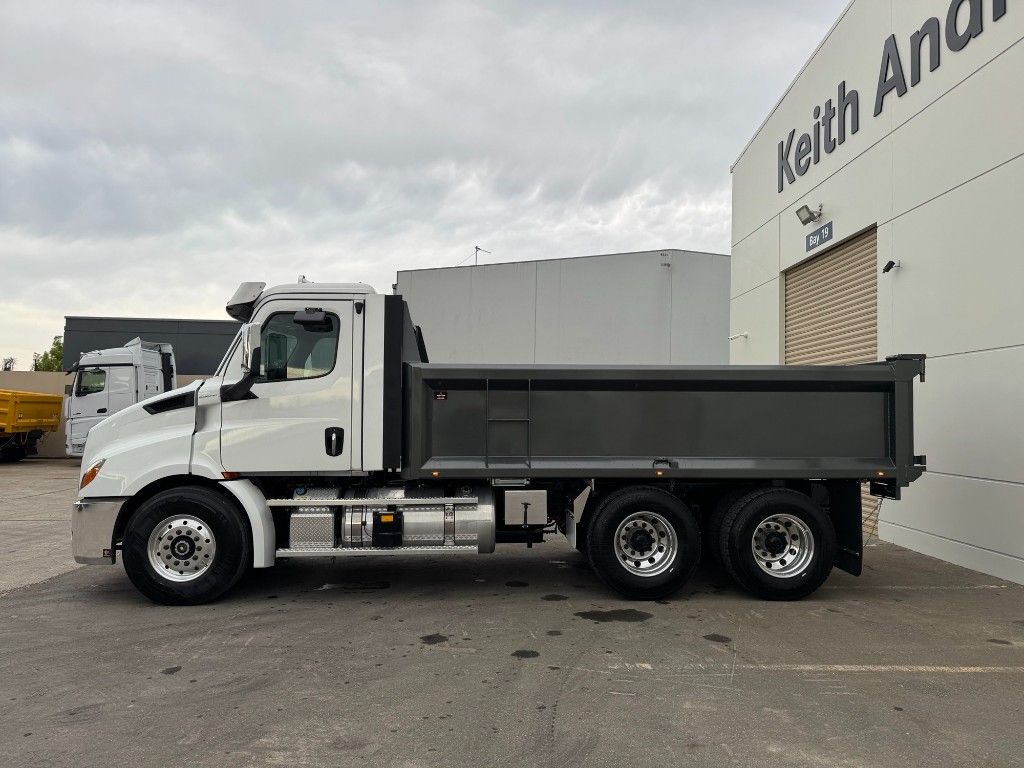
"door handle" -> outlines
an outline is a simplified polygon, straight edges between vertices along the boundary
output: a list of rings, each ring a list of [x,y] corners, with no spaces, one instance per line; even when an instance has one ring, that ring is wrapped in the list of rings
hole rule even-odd
[[[337,427],[325,428],[325,449],[328,456],[340,456],[344,448],[344,429]]]
[[[103,414],[107,413],[107,408],[101,408],[97,410],[98,415],[99,414]]]

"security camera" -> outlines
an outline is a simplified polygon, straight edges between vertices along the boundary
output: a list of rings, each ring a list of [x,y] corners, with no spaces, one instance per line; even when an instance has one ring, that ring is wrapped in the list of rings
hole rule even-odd
[[[889,260],[882,268],[882,273],[886,274],[893,270],[901,267],[900,262],[898,261]]]

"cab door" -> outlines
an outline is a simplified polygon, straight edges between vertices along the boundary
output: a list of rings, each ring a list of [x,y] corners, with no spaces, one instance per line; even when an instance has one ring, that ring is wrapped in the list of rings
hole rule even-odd
[[[107,400],[108,415],[120,411],[136,402],[136,369],[134,365],[118,365],[107,367]]]
[[[259,373],[247,399],[221,403],[221,460],[225,470],[244,473],[348,473],[352,468],[353,302],[332,300],[328,306],[308,306],[312,300],[274,301],[262,307],[253,321],[261,324],[260,342],[261,358]],[[240,377],[241,348],[238,344],[227,368],[225,380]]]
[[[68,421],[66,428],[68,432],[68,443],[73,451],[80,453],[84,448],[88,433],[92,426],[101,421],[109,414],[108,368],[104,366],[89,366],[78,370],[69,404]]]

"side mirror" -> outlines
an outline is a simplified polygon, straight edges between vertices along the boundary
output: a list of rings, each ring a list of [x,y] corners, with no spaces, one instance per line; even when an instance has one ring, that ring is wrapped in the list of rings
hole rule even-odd
[[[254,398],[250,390],[259,374],[261,359],[261,350],[260,346],[261,328],[257,323],[250,323],[242,327],[242,357],[241,368],[243,375],[239,381],[229,384],[222,384],[220,391],[222,402],[228,402]]]
[[[259,325],[255,323],[249,323],[243,328],[241,368],[243,375],[247,375],[253,370],[259,371],[259,360],[256,361],[254,369],[253,364],[253,352],[260,350],[261,330]]]

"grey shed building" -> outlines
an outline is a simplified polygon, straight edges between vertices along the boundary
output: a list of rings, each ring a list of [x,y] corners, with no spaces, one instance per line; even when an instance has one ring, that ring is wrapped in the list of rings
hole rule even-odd
[[[119,347],[136,336],[148,341],[171,343],[174,349],[178,373],[187,376],[205,376],[213,373],[238,330],[239,325],[236,321],[102,317],[87,317],[67,316],[65,320],[63,369],[68,370],[79,358],[81,353],[94,350]]]
[[[579,257],[397,272],[396,291],[408,301],[413,322],[421,327],[431,362],[631,364],[728,364],[728,340],[730,261],[727,255],[672,249]]]

